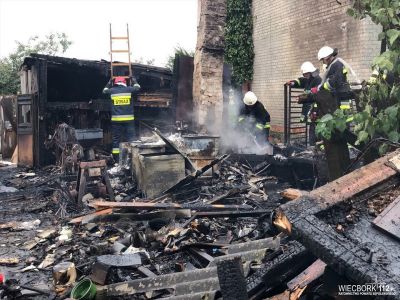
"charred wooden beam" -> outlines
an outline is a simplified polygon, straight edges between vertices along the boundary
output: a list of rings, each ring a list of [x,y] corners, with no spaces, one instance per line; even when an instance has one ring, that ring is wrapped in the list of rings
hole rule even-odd
[[[322,260],[319,259],[314,262],[305,270],[289,282],[287,284],[289,290],[293,291],[298,288],[303,288],[305,287],[323,275],[326,265]]]
[[[246,287],[246,283],[243,271],[243,268],[240,256],[236,256],[229,259],[221,261],[217,263],[217,270],[220,288],[222,295],[223,299],[228,300],[247,300],[248,298]]]
[[[173,296],[165,298],[162,299],[164,300],[198,300],[211,299],[215,299],[215,297],[218,291],[216,290],[212,290],[214,291],[207,291],[196,293],[178,296]]]
[[[247,187],[242,189],[236,188],[234,188],[230,190],[222,195],[214,197],[214,198],[207,202],[207,204],[214,204],[226,198],[237,194],[243,191],[250,189],[250,187]]]
[[[396,263],[392,262],[385,266],[371,259],[371,254],[377,246],[384,252],[386,248],[381,242],[389,243],[388,237],[382,236],[375,232],[375,239],[369,247],[338,232],[323,220],[322,213],[336,205],[346,203],[350,200],[356,203],[386,189],[394,183],[398,183],[400,179],[397,175],[397,171],[388,163],[395,157],[400,157],[400,149],[378,160],[313,191],[307,196],[303,196],[280,207],[280,211],[287,219],[291,227],[291,236],[299,241],[315,255],[334,268],[336,272],[360,284],[375,282],[384,282],[396,290],[400,290],[400,283],[394,279],[398,274]]]
[[[234,254],[241,253],[247,251],[262,249],[269,249],[275,251],[279,249],[280,245],[280,238],[281,237],[277,236],[275,237],[267,238],[248,242],[244,243],[233,244],[226,247],[226,253],[229,254]]]
[[[252,299],[264,299],[263,295],[289,278],[300,272],[314,260],[311,254],[306,249],[306,248],[296,241],[291,241],[285,245],[285,249],[281,250],[280,254],[275,252],[276,253],[271,254],[272,259],[263,264],[261,268],[248,277],[246,278],[247,284],[247,290]],[[256,294],[260,296],[255,297]]]
[[[98,294],[102,297],[107,297],[123,295],[130,295],[155,290],[170,288],[174,288],[177,284],[181,283],[185,283],[193,281],[209,279],[217,276],[217,268],[216,267],[212,268],[209,268],[198,270],[162,275],[156,277],[150,278],[140,279],[118,283],[110,284],[110,285],[99,288]]]
[[[161,218],[164,219],[171,219],[190,218],[192,214],[190,209],[177,209],[175,210],[168,210],[145,213],[138,214],[136,213],[115,213],[102,215],[98,215],[92,214],[90,218],[89,216],[83,217],[82,224],[90,223],[95,222],[93,223],[102,222],[116,222],[122,219],[129,219],[133,221],[143,221],[157,219]]]
[[[190,184],[203,174],[213,167],[215,165],[221,162],[229,157],[230,156],[226,154],[216,159],[209,164],[187,176],[172,187],[162,193],[165,194],[173,192],[182,187]]]
[[[122,202],[100,201],[92,201],[91,206],[97,209],[105,208],[109,208],[132,209],[173,209],[171,208],[180,209],[189,209],[199,211],[226,210],[250,210],[253,208],[248,205],[222,205],[218,204],[214,205],[190,204],[164,203],[137,202]]]
[[[212,277],[214,278],[209,278],[200,280],[196,280],[177,284],[174,288],[175,290],[175,295],[186,295],[186,296],[194,293],[203,292],[210,292],[215,290],[219,290],[219,282],[217,277]]]
[[[271,213],[271,211],[265,210],[254,210],[252,211],[223,211],[197,212],[196,214],[196,218],[208,217],[209,218],[229,218],[250,217],[257,217]]]

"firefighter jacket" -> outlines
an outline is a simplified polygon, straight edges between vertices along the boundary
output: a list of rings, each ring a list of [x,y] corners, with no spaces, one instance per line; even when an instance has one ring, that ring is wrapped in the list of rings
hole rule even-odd
[[[265,108],[261,102],[257,101],[254,105],[250,106],[246,105],[240,110],[238,123],[242,123],[247,119],[254,119],[255,123],[255,128],[253,129],[257,132],[264,132],[268,135],[269,134],[270,126],[270,115]]]
[[[339,103],[341,109],[348,109],[347,104],[342,104],[354,97],[349,84],[347,77],[349,71],[342,62],[341,59],[336,58],[328,67],[325,74],[323,75],[323,79],[321,89],[327,90],[331,92],[340,104]]]
[[[315,101],[314,98],[310,92],[312,87],[317,87],[321,84],[322,78],[318,75],[314,76],[312,76],[308,79],[304,78],[306,77],[301,77],[295,80],[293,80],[294,84],[293,87],[296,88],[303,88],[305,93],[306,95],[307,93],[307,99],[302,103],[312,103]]]
[[[116,85],[110,88],[106,87],[102,92],[110,95],[111,101],[111,121],[116,122],[122,122],[131,121],[135,119],[134,112],[134,96],[135,98],[139,89],[137,85],[133,87],[127,86]]]
[[[304,77],[301,77],[293,81],[294,85],[292,86],[295,88],[303,88],[304,90],[304,94],[302,100],[302,109],[301,113],[300,122],[310,121],[309,120],[307,116],[308,115],[312,107],[312,103],[316,101],[313,94],[311,94],[311,88],[320,86],[322,80],[320,76],[316,75],[317,76],[310,76],[309,80]]]

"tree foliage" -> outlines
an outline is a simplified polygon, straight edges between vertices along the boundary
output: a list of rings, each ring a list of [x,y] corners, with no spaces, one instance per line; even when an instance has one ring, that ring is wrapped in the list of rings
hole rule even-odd
[[[26,43],[16,41],[17,46],[15,51],[7,57],[0,59],[0,94],[16,94],[19,90],[19,77],[18,73],[24,58],[32,53],[37,53],[51,55],[55,55],[61,53],[65,53],[66,51],[72,43],[65,33],[50,33],[42,39],[38,36],[30,37]]]
[[[174,47],[174,52],[170,55],[168,57],[165,67],[170,69],[172,72],[173,70],[176,56],[188,56],[193,57],[194,55],[194,51],[187,50],[182,47],[183,46],[177,45],[178,46]]]
[[[372,67],[375,70],[379,70],[379,74],[375,83],[369,84],[367,88],[363,90],[360,99],[360,103],[362,111],[354,115],[355,129],[358,134],[358,143],[365,142],[377,137],[383,137],[388,139],[393,142],[398,142],[400,137],[400,124],[399,120],[400,116],[400,23],[400,0],[355,0],[352,8],[348,10],[348,14],[356,18],[361,19],[369,16],[374,23],[382,26],[382,31],[379,35],[379,40],[385,40],[387,49],[373,60]]]
[[[232,65],[232,78],[235,83],[240,84],[253,79],[253,67],[254,55],[253,40],[252,36],[253,30],[252,11],[251,0],[227,0],[227,14],[225,32],[225,61]]]

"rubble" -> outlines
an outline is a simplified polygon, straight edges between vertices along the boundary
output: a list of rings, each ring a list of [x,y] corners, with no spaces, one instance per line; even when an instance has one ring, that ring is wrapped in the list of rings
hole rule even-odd
[[[394,169],[381,163],[369,166],[373,171],[358,170],[350,177],[336,181],[312,191],[299,190],[296,182],[303,186],[314,185],[314,173],[310,173],[307,179],[305,170],[298,166],[308,165],[307,154],[297,151],[283,150],[291,154],[285,158],[241,154],[223,155],[214,159],[195,171],[185,168],[186,176],[155,197],[149,197],[140,191],[128,164],[113,166],[106,165],[115,199],[97,187],[88,186],[88,191],[83,198],[84,205],[76,201],[78,194],[70,193],[74,183],[61,176],[64,170],[55,168],[33,171],[17,169],[7,173],[0,172],[0,181],[19,190],[1,199],[3,219],[1,234],[6,242],[0,249],[11,249],[2,255],[4,266],[22,286],[30,286],[32,273],[36,276],[34,289],[67,297],[79,281],[85,278],[96,284],[97,299],[136,297],[142,299],[195,299],[205,297],[216,299],[231,292],[255,299],[270,298],[281,299],[285,297],[294,298],[314,293],[335,260],[322,254],[319,249],[329,246],[317,244],[318,248],[309,248],[315,241],[302,231],[304,222],[325,222],[334,229],[327,237],[335,237],[331,244],[343,239],[357,247],[350,234],[361,234],[359,224],[367,214],[370,218],[382,217],[395,206],[398,195],[394,193],[380,201],[369,197],[364,210],[356,202],[327,215],[313,216],[320,211],[325,211],[371,186],[382,184],[397,174]],[[390,272],[395,266],[392,255],[380,249],[369,252],[365,259],[378,272],[384,265]],[[281,167],[298,169],[298,176],[292,177],[283,171]],[[216,171],[204,177],[205,172],[217,165]],[[302,244],[289,238],[278,229],[299,240]],[[357,281],[356,271],[355,275],[341,274]],[[327,295],[327,292],[318,291],[319,295]],[[27,212],[32,221],[26,220]],[[166,144],[166,151],[172,149]],[[305,205],[300,210],[297,205]],[[233,289],[232,281],[237,282]],[[374,209],[374,216],[369,212]]]

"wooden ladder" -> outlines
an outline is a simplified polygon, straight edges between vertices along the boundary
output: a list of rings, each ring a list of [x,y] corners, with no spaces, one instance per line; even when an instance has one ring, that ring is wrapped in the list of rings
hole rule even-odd
[[[116,77],[123,77],[127,79],[127,81],[130,81],[132,74],[131,61],[130,54],[130,50],[129,31],[128,24],[126,24],[126,36],[113,36],[112,33],[112,26],[110,22],[110,51],[111,73],[111,77],[113,81]],[[114,62],[113,59],[113,53],[126,53],[128,62]],[[113,49],[113,41],[115,40],[126,40],[127,42],[127,49]],[[124,66],[128,68],[128,72],[124,72],[125,75],[118,75],[113,68],[118,67],[122,67],[120,66],[124,67]]]

